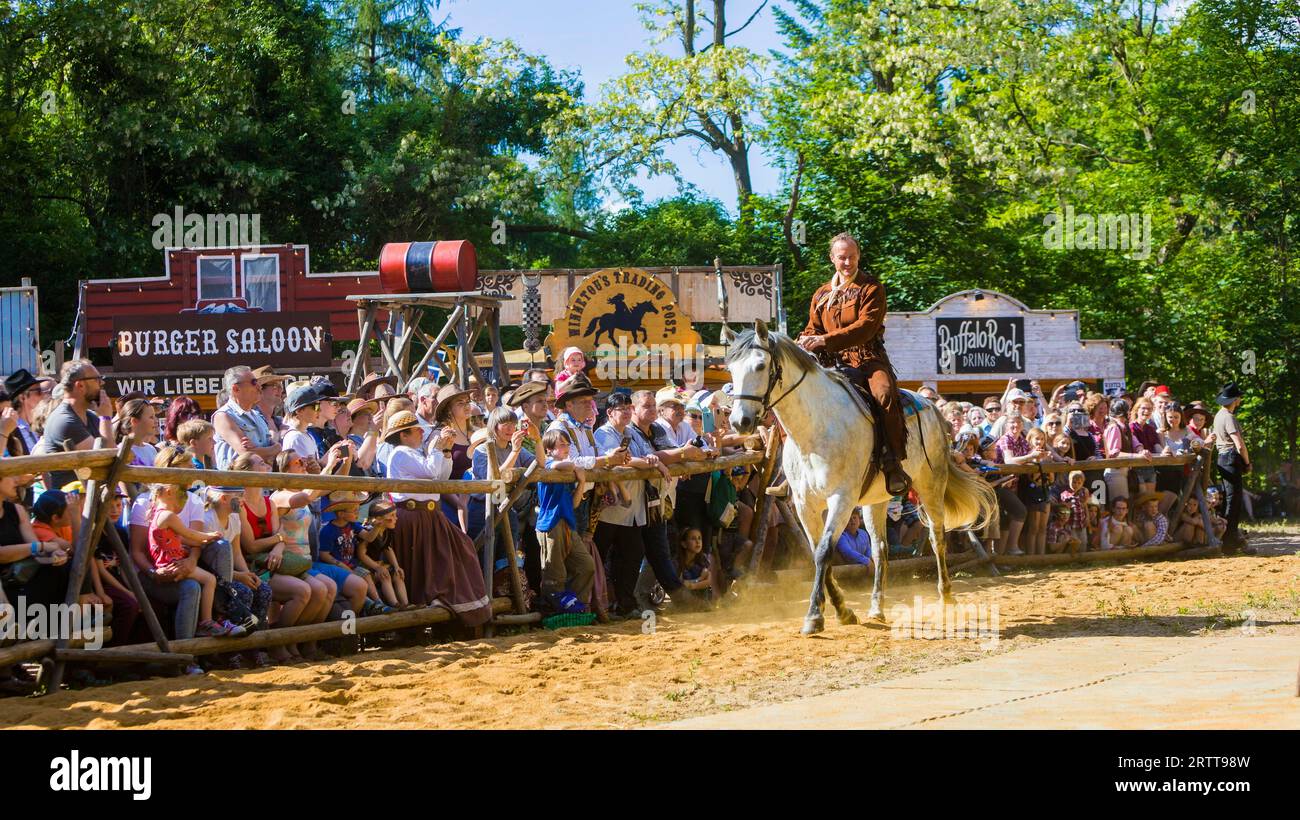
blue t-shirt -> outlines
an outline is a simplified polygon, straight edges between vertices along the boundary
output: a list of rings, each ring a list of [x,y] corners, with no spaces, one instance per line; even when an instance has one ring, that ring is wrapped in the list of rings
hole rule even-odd
[[[319,537],[319,554],[328,553],[338,562],[354,569],[357,565],[356,547],[357,543],[357,535],[362,531],[362,525],[358,522],[354,522],[341,526],[334,520],[320,528]]]
[[[576,481],[566,483],[538,483],[538,497],[539,511],[536,526],[537,532],[549,532],[560,519],[567,522],[570,528],[576,532],[578,528],[574,512],[574,494],[576,487]],[[545,465],[550,470],[555,459],[547,457]]]

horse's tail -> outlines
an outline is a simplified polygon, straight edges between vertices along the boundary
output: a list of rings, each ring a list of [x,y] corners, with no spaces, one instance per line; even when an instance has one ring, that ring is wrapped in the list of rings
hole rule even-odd
[[[582,335],[587,336],[592,334],[593,330],[595,330],[602,317],[603,316],[595,316],[591,321],[588,326],[586,332]]]
[[[948,475],[944,495],[944,529],[984,529],[999,512],[996,496],[991,486],[979,475],[960,470],[950,456],[946,458]]]

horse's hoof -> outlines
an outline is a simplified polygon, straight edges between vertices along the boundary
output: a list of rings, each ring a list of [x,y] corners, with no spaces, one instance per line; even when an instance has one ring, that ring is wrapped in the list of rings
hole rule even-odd
[[[866,616],[868,620],[881,623],[885,623],[885,618],[882,611],[879,609],[873,609],[868,612]]]
[[[824,618],[819,617],[815,618],[806,618],[801,631],[802,635],[810,635],[819,633],[824,631]]]
[[[858,625],[860,622],[856,615],[850,610],[840,615],[839,620],[842,625]]]

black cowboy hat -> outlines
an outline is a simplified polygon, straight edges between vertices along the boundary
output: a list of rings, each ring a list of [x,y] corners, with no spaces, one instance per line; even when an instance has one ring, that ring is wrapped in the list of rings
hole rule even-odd
[[[4,392],[11,398],[16,397],[31,387],[39,384],[40,380],[36,379],[27,369],[20,368],[8,376],[4,381]]]
[[[1238,385],[1234,382],[1228,382],[1222,389],[1215,399],[1216,402],[1222,406],[1226,406],[1239,399],[1244,397]]]

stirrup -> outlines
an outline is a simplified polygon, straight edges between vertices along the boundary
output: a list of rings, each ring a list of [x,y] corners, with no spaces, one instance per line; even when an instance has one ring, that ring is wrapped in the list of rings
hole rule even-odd
[[[892,496],[905,496],[911,486],[911,478],[903,469],[900,462],[896,459],[886,460],[883,466],[886,488],[887,492]]]

